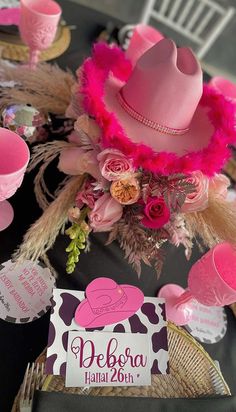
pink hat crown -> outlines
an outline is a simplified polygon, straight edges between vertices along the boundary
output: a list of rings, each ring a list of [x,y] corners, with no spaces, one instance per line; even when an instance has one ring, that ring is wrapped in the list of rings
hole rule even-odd
[[[114,311],[121,306],[127,301],[127,297],[124,291],[121,286],[111,279],[104,278],[102,288],[100,281],[96,279],[90,283],[86,290],[86,297],[89,304],[93,313],[99,315],[105,313],[113,312]]]
[[[172,134],[184,133],[190,124],[202,94],[202,71],[198,61],[192,52],[189,48],[177,48],[174,42],[169,39],[163,39],[148,50],[143,55],[137,62],[132,73],[127,82],[123,87],[120,94],[123,100],[125,110],[134,117],[136,112],[136,120],[142,121],[142,117],[148,122],[160,125],[170,129],[178,131]]]

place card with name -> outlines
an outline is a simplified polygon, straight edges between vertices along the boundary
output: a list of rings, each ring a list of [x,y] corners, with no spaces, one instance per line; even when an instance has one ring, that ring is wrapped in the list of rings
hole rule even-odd
[[[103,332],[122,333],[124,335],[129,334],[133,334],[135,339],[141,334],[146,335],[150,345],[150,368],[152,374],[169,374],[169,363],[167,333],[165,313],[165,301],[161,298],[145,297],[142,307],[134,314],[127,319],[103,327],[85,328],[78,325],[75,321],[75,314],[79,304],[83,301],[85,296],[83,291],[60,289],[53,289],[53,298],[52,309],[49,328],[46,368],[47,374],[66,376],[66,371],[68,338],[70,331],[79,331],[91,333],[96,332]]]
[[[140,334],[136,335],[129,333],[124,334],[120,333],[104,332],[88,332],[70,331],[68,339],[66,375],[66,387],[103,386],[136,386],[151,385],[150,358],[150,346],[147,334]]]

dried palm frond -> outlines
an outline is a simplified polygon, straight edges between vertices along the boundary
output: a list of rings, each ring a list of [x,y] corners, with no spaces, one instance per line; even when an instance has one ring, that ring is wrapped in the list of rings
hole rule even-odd
[[[185,219],[187,228],[192,235],[196,237],[200,237],[204,245],[211,248],[220,241],[226,241],[232,243],[236,243],[236,208],[235,204],[227,201],[221,197],[217,196],[210,192],[209,195],[209,201],[208,208],[202,211],[198,212],[185,214]]]
[[[60,114],[64,115],[71,100],[71,89],[75,81],[73,74],[60,68],[56,64],[41,63],[38,65],[36,70],[31,70],[27,67],[19,65],[11,65],[3,60],[0,60],[0,81],[13,81],[17,83],[9,92],[9,88],[2,88],[1,93],[0,110],[1,110],[10,104],[22,103],[23,104],[30,104],[45,114],[49,112],[56,114]]]
[[[59,233],[63,228],[68,218],[67,214],[70,207],[73,206],[76,194],[83,184],[84,176],[77,176],[70,179],[65,187],[61,191],[58,196],[49,206],[44,212],[42,216],[29,228],[24,237],[23,242],[16,251],[13,257],[15,260],[20,262],[24,260],[36,260],[45,254],[53,245]]]
[[[27,170],[29,172],[36,168],[40,163],[42,163],[36,176],[34,180],[34,189],[37,201],[40,207],[44,210],[49,206],[50,202],[48,198],[53,201],[55,198],[54,194],[50,193],[44,179],[44,173],[49,164],[57,157],[64,148],[70,147],[74,147],[75,144],[64,141],[54,141],[35,146],[33,149],[33,153]],[[67,179],[63,182],[66,183]]]

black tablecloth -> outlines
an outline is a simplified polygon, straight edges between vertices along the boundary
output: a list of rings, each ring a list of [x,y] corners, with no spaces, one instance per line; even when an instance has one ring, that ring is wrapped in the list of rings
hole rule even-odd
[[[65,270],[66,257],[65,250],[68,239],[62,236],[58,237],[54,247],[49,253],[50,261],[60,275],[56,286],[63,288],[84,290],[86,286],[93,278],[105,275],[113,278],[120,283],[128,283],[139,286],[147,296],[156,296],[158,290],[163,284],[171,282],[176,283],[186,287],[187,274],[192,264],[199,258],[200,254],[196,248],[190,262],[185,261],[183,248],[168,247],[168,255],[159,281],[151,268],[143,267],[140,280],[127,263],[117,244],[114,243],[108,247],[103,245],[106,239],[106,234],[100,234],[92,237],[92,245],[90,254],[82,254],[78,267],[73,275],[66,275]],[[46,346],[47,340],[49,317],[49,313],[38,320],[24,325],[15,325],[0,320],[0,412],[9,412],[15,395],[21,383],[27,362],[32,362]],[[61,67],[68,67],[73,70],[79,66],[83,58],[89,54],[91,43],[111,19],[117,26],[121,24],[104,15],[66,0],[59,0],[63,7],[63,14],[66,22],[72,25],[77,25],[77,29],[72,32],[72,40],[70,48],[64,55],[56,60]],[[29,226],[42,213],[37,205],[33,192],[33,173],[25,176],[22,186],[10,200],[15,212],[15,218],[10,227],[0,233],[0,263],[8,260]],[[227,312],[229,325],[226,335],[219,343],[212,345],[203,345],[212,358],[219,361],[224,376],[231,389],[232,393],[236,392],[236,379],[234,371],[236,367],[235,349],[236,345],[236,322],[229,308]],[[57,173],[56,166],[47,175],[47,179],[53,183]]]
[[[173,400],[167,399],[142,398],[126,397],[100,397],[97,399],[93,397],[56,393],[36,392],[34,402],[33,412],[75,412],[79,411],[88,412],[96,412],[98,408],[104,412],[118,412],[122,411],[137,412],[143,412],[148,405],[149,412],[217,412],[235,412],[236,408],[236,397],[222,397],[195,399],[177,399]]]

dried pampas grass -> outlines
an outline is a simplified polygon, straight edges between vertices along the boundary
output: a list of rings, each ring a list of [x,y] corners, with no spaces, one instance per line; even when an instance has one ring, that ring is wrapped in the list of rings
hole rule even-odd
[[[211,248],[217,243],[221,241],[226,241],[232,243],[236,243],[236,204],[227,201],[221,197],[217,196],[210,192],[209,195],[209,203],[208,208],[200,212],[186,214],[185,217],[186,225],[191,235],[197,238],[201,238],[204,246]]]
[[[65,224],[68,218],[67,214],[70,207],[74,205],[74,199],[84,180],[83,176],[77,176],[70,179],[61,191],[58,196],[49,206],[44,212],[42,216],[31,226],[25,235],[22,243],[13,256],[13,259],[18,262],[21,262],[27,259],[34,261],[45,255],[47,251],[52,247],[60,231],[63,230]]]
[[[65,115],[66,110],[70,103],[71,99],[71,90],[72,86],[75,82],[75,78],[71,72],[63,70],[56,65],[46,63],[42,63],[37,66],[36,70],[30,70],[29,68],[19,65],[13,65],[0,59],[0,81],[13,81],[17,83],[14,88],[11,88],[9,93],[9,88],[2,88],[1,93],[0,110],[11,104],[19,103],[26,104],[26,102],[44,113],[48,113],[49,112],[60,115]]]
[[[67,181],[67,179],[61,184],[55,194],[50,193],[44,179],[44,173],[49,164],[59,155],[64,148],[73,147],[76,145],[65,141],[52,141],[54,142],[43,143],[45,144],[35,146],[33,149],[33,153],[31,157],[31,160],[27,169],[27,173],[31,171],[37,166],[42,163],[36,176],[34,180],[34,190],[37,202],[40,207],[44,210],[50,205],[50,201],[54,200],[56,196]],[[49,202],[48,197],[50,200]]]

